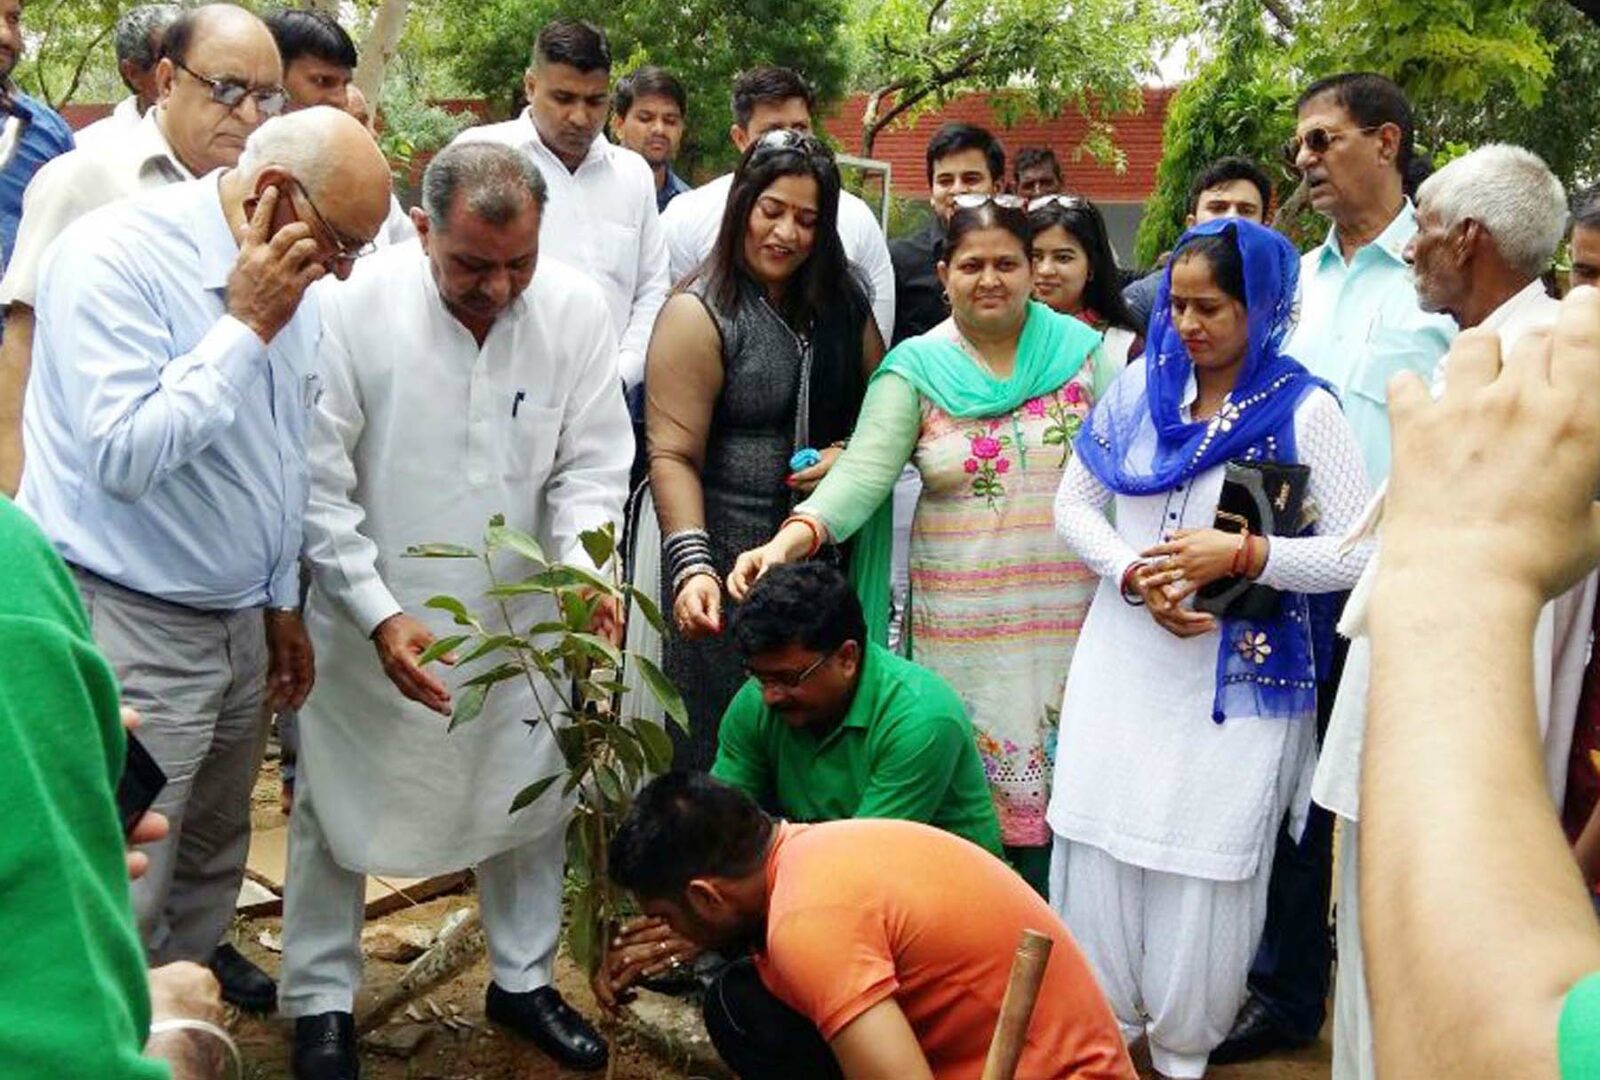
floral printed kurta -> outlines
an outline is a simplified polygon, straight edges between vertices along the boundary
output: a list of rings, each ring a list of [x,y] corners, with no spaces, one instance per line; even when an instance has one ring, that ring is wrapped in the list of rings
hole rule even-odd
[[[1095,356],[1069,381],[1051,394],[1031,399],[1007,415],[984,419],[955,419],[924,398],[921,429],[914,459],[924,484],[912,529],[910,565],[913,656],[954,686],[968,707],[999,815],[1005,845],[1038,847],[1051,839],[1044,815],[1051,784],[1059,706],[1071,655],[1096,585],[1096,576],[1077,561],[1055,531],[1051,507],[1074,439],[1090,409]]]

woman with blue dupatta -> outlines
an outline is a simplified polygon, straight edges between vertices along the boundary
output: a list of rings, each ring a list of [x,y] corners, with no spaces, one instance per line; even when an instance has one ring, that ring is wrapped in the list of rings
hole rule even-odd
[[[1050,832],[1045,820],[1059,705],[1068,662],[1095,586],[1095,576],[1077,561],[1052,529],[1052,503],[1073,442],[1101,384],[1116,376],[1094,354],[1101,336],[1080,322],[1030,300],[1029,220],[1015,197],[964,196],[957,200],[939,269],[952,308],[949,320],[890,351],[870,384],[850,444],[821,484],[767,544],[741,556],[727,582],[736,600],[767,566],[813,555],[823,544],[855,537],[853,569],[869,612],[888,605],[887,529],[868,523],[908,461],[918,467],[924,486],[913,520],[909,563],[911,656],[946,680],[960,694],[972,720],[1010,859],[1041,894],[1047,885]],[[954,759],[929,746],[921,763],[935,787]]]
[[[1056,501],[1057,531],[1100,579],[1067,679],[1049,824],[1054,834],[1050,897],[1092,964],[1130,1042],[1146,1037],[1154,1066],[1164,1077],[1201,1077],[1245,999],[1247,973],[1263,927],[1274,839],[1287,812],[1296,838],[1306,810],[1315,751],[1315,653],[1306,595],[1350,589],[1370,552],[1340,547],[1369,497],[1359,448],[1332,392],[1281,349],[1292,324],[1300,256],[1284,237],[1248,221],[1226,220],[1195,226],[1180,240],[1159,293],[1145,355],[1122,373],[1079,434]],[[1213,528],[1228,462],[1298,463],[1310,469],[1300,529],[1293,536],[1262,536]],[[1255,621],[1194,610],[1194,595],[1207,583],[1241,576],[1282,591],[1276,614]]]

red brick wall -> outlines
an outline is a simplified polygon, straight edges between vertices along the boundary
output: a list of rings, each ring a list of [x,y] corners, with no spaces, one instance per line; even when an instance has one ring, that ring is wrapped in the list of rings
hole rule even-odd
[[[956,119],[990,128],[1000,137],[1010,155],[1023,146],[1047,146],[1055,150],[1073,189],[1099,202],[1142,202],[1152,193],[1162,149],[1162,131],[1171,89],[1146,89],[1143,112],[1118,115],[1110,121],[1115,130],[1114,140],[1126,156],[1126,171],[1120,174],[1086,156],[1074,161],[1072,152],[1084,139],[1087,125],[1074,109],[1054,118],[1029,118],[1008,129],[996,120],[987,95],[970,94],[951,102],[945,109],[924,114],[909,126],[897,124],[882,132],[875,141],[873,157],[890,161],[894,192],[914,197],[928,194],[924,153],[927,141],[940,124]],[[854,95],[843,103],[836,114],[825,121],[825,127],[847,154],[859,152],[865,95]]]

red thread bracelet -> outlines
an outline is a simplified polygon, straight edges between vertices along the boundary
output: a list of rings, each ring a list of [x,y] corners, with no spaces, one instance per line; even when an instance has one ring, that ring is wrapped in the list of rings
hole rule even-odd
[[[812,542],[804,557],[809,559],[816,555],[823,545],[823,538],[820,530],[816,524],[807,517],[800,515],[789,515],[780,526],[780,530],[792,522],[802,524],[811,532]]]

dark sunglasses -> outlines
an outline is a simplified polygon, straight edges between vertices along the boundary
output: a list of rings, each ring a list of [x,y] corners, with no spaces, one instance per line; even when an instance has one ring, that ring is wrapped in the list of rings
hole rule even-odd
[[[248,96],[252,98],[263,117],[273,117],[281,114],[287,103],[287,92],[281,87],[253,87],[234,79],[220,79],[198,73],[179,61],[174,60],[175,66],[193,78],[207,86],[212,100],[231,110],[238,108]]]
[[[1309,149],[1312,153],[1320,155],[1326,153],[1339,139],[1352,132],[1368,134],[1378,130],[1383,125],[1372,125],[1353,128],[1333,129],[1314,127],[1308,130],[1302,135],[1296,135],[1287,140],[1282,149],[1286,161],[1291,168],[1298,168],[1297,161],[1302,148]]]

